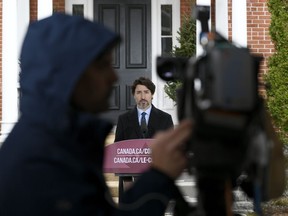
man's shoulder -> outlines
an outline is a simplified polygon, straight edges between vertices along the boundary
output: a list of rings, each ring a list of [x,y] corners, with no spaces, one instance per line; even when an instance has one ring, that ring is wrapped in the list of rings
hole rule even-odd
[[[153,106],[151,111],[154,112],[155,112],[155,114],[167,117],[171,117],[172,116],[168,113],[155,107],[156,106]]]

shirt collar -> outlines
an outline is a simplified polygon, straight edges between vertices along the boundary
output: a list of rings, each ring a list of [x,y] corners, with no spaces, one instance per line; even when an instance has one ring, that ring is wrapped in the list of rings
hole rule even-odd
[[[141,116],[141,115],[144,111],[147,115],[147,117],[149,117],[151,112],[152,106],[151,104],[150,107],[146,110],[145,111],[141,109],[140,110],[137,106],[137,109],[138,117]]]

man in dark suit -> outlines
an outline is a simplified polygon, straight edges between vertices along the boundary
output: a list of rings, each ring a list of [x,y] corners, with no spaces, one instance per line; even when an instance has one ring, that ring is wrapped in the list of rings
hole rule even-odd
[[[141,77],[135,80],[132,86],[132,93],[134,97],[136,104],[135,108],[119,116],[117,125],[115,138],[115,142],[125,140],[131,139],[152,138],[156,132],[167,129],[173,127],[173,123],[171,115],[162,111],[158,109],[152,105],[153,96],[155,92],[155,85],[149,78]],[[131,176],[120,176],[119,179],[119,202],[121,202],[121,198],[124,190],[124,184],[127,182],[131,182],[132,180]]]

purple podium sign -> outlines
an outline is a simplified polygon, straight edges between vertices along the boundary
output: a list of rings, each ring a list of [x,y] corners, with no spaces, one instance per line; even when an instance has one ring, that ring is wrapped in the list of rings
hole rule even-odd
[[[105,147],[104,167],[103,168],[105,173],[126,174],[138,174],[143,172],[150,167],[150,163],[152,162],[150,145],[153,139],[133,139],[131,140],[127,140],[116,142]]]

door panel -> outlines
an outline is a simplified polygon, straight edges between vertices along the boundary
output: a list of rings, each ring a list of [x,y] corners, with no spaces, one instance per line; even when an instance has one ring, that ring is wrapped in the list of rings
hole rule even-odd
[[[132,6],[128,5],[127,11],[126,24],[127,22],[126,29],[126,35],[125,39],[127,55],[126,58],[126,68],[147,68],[147,57],[146,32],[146,9],[145,5],[137,6]]]
[[[122,37],[122,42],[114,51],[114,67],[118,73],[120,79],[113,89],[113,93],[110,99],[110,107],[108,112],[103,115],[104,117],[109,119],[116,124],[119,114],[133,108],[135,105],[134,99],[131,93],[131,86],[134,80],[142,76],[151,78],[151,4],[150,0],[94,0],[94,20],[104,24],[113,31],[119,33]]]

